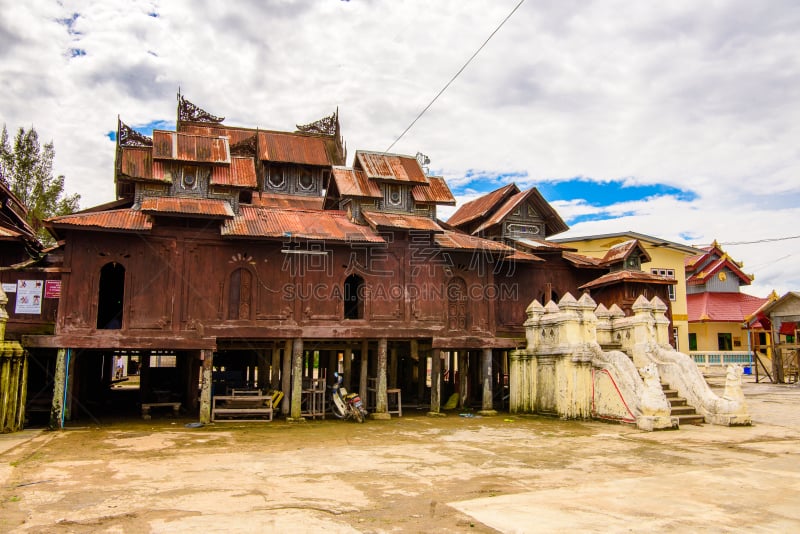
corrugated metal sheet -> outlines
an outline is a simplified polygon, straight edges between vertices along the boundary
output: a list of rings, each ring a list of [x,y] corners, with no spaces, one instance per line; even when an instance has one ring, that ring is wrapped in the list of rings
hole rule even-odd
[[[154,130],[153,135],[153,158],[158,159],[165,159],[206,163],[230,163],[230,156],[228,139],[221,137],[214,137],[183,133]]]
[[[257,187],[257,180],[254,162],[252,158],[244,157],[231,157],[231,165],[217,165],[213,167],[210,179],[211,185],[218,185],[236,187]]]
[[[452,193],[443,177],[427,177],[428,187],[416,185],[412,188],[412,195],[415,201],[419,203],[455,205],[456,201]]]
[[[504,261],[505,260],[534,262],[547,261],[533,254],[532,254],[517,250],[515,250],[512,254],[504,257]]]
[[[566,261],[579,268],[601,268],[600,263],[601,259],[586,256],[572,252],[563,251],[562,256]]]
[[[761,298],[737,292],[729,293],[715,293],[708,292],[704,293],[692,294],[687,295],[687,313],[689,322],[700,322],[705,321],[742,323],[768,301],[770,298]]]
[[[579,289],[589,289],[609,285],[613,283],[624,282],[632,282],[656,284],[669,285],[673,285],[677,283],[675,279],[648,273],[642,271],[622,270],[608,273],[594,280],[579,287]]]
[[[381,198],[382,194],[378,185],[374,182],[368,179],[366,174],[362,171],[343,167],[334,167],[332,173],[336,186],[341,196],[351,196],[373,198]]]
[[[153,169],[153,164],[152,149],[149,147],[122,147],[120,166],[120,172],[124,175],[133,178],[137,178],[150,180],[154,178]]]
[[[265,161],[294,163],[321,166],[330,166],[337,162],[330,160],[326,146],[326,141],[320,137],[274,132],[259,131],[258,135],[259,157]]]
[[[649,261],[649,257],[637,240],[633,239],[616,245],[610,248],[603,257],[601,263],[605,265],[621,262],[627,258],[631,254],[638,249],[640,253],[647,256],[647,260],[643,261]]]
[[[357,151],[354,166],[364,171],[369,178],[386,181],[395,181],[415,183],[427,186],[428,180],[416,159],[410,156],[404,156],[384,153]]]
[[[152,222],[149,216],[138,210],[127,209],[102,212],[92,212],[75,214],[52,218],[48,220],[57,228],[68,227],[92,227],[100,229],[111,229],[131,231],[149,231],[152,227]]]
[[[180,133],[196,134],[211,137],[228,137],[230,146],[236,144],[255,135],[256,129],[230,127],[214,125],[204,126],[196,124],[181,124]]]
[[[567,251],[574,252],[576,249],[570,246],[543,240],[539,240],[531,238],[513,238],[512,236],[511,240],[524,246],[529,249],[542,252],[563,251]]]
[[[520,189],[514,184],[509,184],[463,205],[454,213],[450,217],[447,222],[453,226],[460,226],[484,216],[511,195],[518,193]]]
[[[234,216],[233,210],[228,202],[224,200],[198,198],[176,197],[144,197],[141,203],[141,210],[146,213],[175,214],[192,216],[215,217],[225,217],[230,218]]]
[[[243,238],[258,237],[289,239],[300,239],[345,242],[360,242],[383,243],[383,239],[371,231],[369,227],[357,225],[349,221],[344,213],[336,211],[296,210],[282,210],[250,206],[241,206],[239,215],[233,219],[225,221],[221,232],[223,236]]]
[[[435,221],[427,217],[403,214],[387,213],[371,211],[363,211],[362,214],[365,220],[374,228],[388,228],[402,230],[440,232],[444,231]]]
[[[255,206],[282,209],[313,210],[323,210],[324,197],[318,197],[287,195],[268,193],[253,194],[251,202]]]
[[[502,254],[513,254],[516,250],[498,242],[460,233],[448,231],[442,234],[436,234],[435,239],[436,243],[442,248],[450,250],[477,250],[497,253]]]

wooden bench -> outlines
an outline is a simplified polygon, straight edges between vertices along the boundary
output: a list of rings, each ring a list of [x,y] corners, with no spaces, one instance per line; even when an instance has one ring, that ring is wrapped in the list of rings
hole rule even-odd
[[[251,422],[272,421],[273,415],[273,396],[257,395],[234,395],[216,396],[213,399],[212,410],[212,422]]]
[[[142,413],[142,418],[146,420],[151,420],[150,412],[151,408],[168,407],[172,407],[174,416],[178,417],[181,404],[181,402],[154,402],[152,403],[142,403],[141,409]]]

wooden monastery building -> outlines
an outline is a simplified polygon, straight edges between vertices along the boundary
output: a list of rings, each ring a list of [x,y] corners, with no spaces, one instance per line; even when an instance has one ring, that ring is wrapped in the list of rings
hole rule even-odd
[[[459,408],[504,409],[508,351],[525,345],[525,308],[535,299],[544,302],[614,284],[603,280],[613,266],[574,254],[568,247],[545,241],[568,227],[536,189],[521,192],[513,183],[463,206],[445,223],[437,218],[437,207],[456,203],[444,178],[426,175],[416,157],[359,150],[348,167],[337,113],[291,132],[230,126],[179,96],[176,131],[155,130],[149,139],[119,122],[114,173],[118,201],[48,220],[49,228],[62,245],[61,294],[53,333],[23,335],[23,344],[33,357],[54,362],[52,423],[57,427],[67,420],[87,418],[108,401],[117,357],[125,358],[127,372],[141,375],[137,403],[148,407],[173,404],[203,422],[211,421],[214,397],[239,389],[279,390],[285,394],[275,411],[293,419],[323,415],[325,391],[336,371],[342,372],[347,386],[362,393],[376,415],[399,411],[399,402],[437,412],[452,393],[459,393]],[[620,262],[643,252],[635,244],[619,253]],[[645,280],[658,293],[668,281],[658,277]]]

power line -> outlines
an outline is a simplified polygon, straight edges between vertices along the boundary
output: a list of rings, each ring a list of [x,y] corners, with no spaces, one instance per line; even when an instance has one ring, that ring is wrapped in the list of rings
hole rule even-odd
[[[724,245],[742,245],[763,243],[774,242],[796,239],[800,238],[800,235],[791,236],[774,238],[765,238],[757,240],[751,241],[725,242],[719,243],[717,244]]]
[[[417,116],[401,134],[397,139],[389,145],[385,152],[389,152],[392,148],[414,125],[427,111],[452,83],[464,70],[500,29],[511,17],[526,0],[520,0],[519,2],[483,43],[464,64],[421,112]]]

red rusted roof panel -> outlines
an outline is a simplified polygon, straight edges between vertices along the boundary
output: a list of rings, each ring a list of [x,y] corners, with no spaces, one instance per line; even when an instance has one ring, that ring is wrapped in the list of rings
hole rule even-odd
[[[564,251],[561,256],[570,263],[577,267],[600,268],[601,259],[586,256],[572,252]]]
[[[230,127],[218,125],[210,126],[195,124],[188,124],[182,123],[180,133],[186,133],[197,134],[209,137],[228,137],[231,146],[256,135],[256,129]]]
[[[454,250],[476,250],[506,254],[513,254],[516,250],[498,242],[469,235],[456,232],[447,232],[440,234],[436,234],[435,239],[436,243],[442,248]]]
[[[601,262],[604,265],[610,265],[616,263],[621,262],[636,251],[638,250],[639,254],[645,256],[644,262],[650,261],[650,257],[641,245],[638,240],[634,239],[613,246],[606,253]]]
[[[121,174],[128,177],[149,180],[154,179],[153,161],[152,150],[150,147],[122,147],[121,153],[120,170]]]
[[[226,220],[222,228],[222,235],[230,237],[258,237],[292,239],[325,240],[341,242],[360,242],[383,243],[383,239],[371,231],[370,227],[353,224],[344,213],[337,211],[299,210],[283,210],[242,205],[239,213],[234,219]]]
[[[324,201],[323,197],[316,197],[293,195],[284,195],[268,193],[262,193],[258,194],[254,194],[251,201],[251,205],[262,207],[281,209],[314,210],[322,210]]]
[[[264,161],[283,162],[322,166],[329,166],[335,163],[329,159],[325,140],[320,137],[274,132],[258,131],[258,143],[259,157]]]
[[[149,216],[139,210],[126,209],[102,212],[87,212],[51,218],[47,221],[58,227],[81,227],[101,229],[110,229],[130,231],[149,231],[152,226],[152,222]]]
[[[157,159],[165,159],[206,163],[230,163],[229,145],[226,138],[156,130],[153,134],[153,157]]]
[[[485,216],[501,202],[502,202],[510,195],[519,193],[518,187],[513,183],[482,196],[461,206],[456,212],[451,215],[447,222],[453,226],[459,226]]]
[[[371,211],[364,211],[362,214],[365,220],[374,228],[387,228],[401,230],[419,231],[440,232],[444,231],[435,221],[427,217],[396,213],[387,213]]]
[[[332,173],[337,188],[341,196],[352,196],[374,198],[381,198],[382,194],[377,184],[369,179],[363,171],[344,167],[334,167]]]
[[[211,185],[218,185],[234,187],[257,187],[257,180],[254,161],[251,157],[232,157],[230,166],[224,165],[213,166],[210,181]]]
[[[428,180],[416,159],[412,157],[392,154],[361,151],[356,151],[355,160],[359,168],[364,171],[369,178],[385,181],[395,181],[420,184],[424,186],[428,185]]]
[[[675,279],[640,271],[624,270],[608,273],[594,280],[579,287],[579,289],[589,289],[619,282],[633,282],[666,285],[673,285],[677,283]]]
[[[172,214],[179,215],[213,217],[233,217],[234,214],[229,203],[224,200],[199,198],[179,197],[144,197],[141,203],[141,210],[146,213]]]
[[[443,177],[432,177],[427,177],[429,187],[415,185],[412,189],[412,195],[415,201],[419,203],[454,205],[456,202],[454,197]]]

